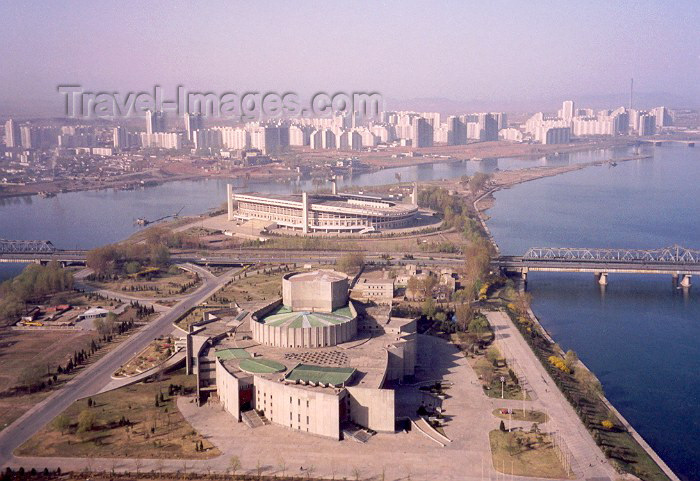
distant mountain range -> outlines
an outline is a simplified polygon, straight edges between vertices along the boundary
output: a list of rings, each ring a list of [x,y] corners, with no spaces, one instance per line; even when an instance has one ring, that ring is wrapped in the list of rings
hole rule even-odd
[[[613,94],[583,95],[558,98],[536,99],[484,99],[458,100],[437,97],[406,99],[387,98],[386,103],[387,110],[407,110],[440,112],[446,114],[469,112],[499,111],[512,112],[535,112],[539,111],[556,112],[560,107],[563,100],[574,100],[576,108],[611,109],[629,105],[629,93]],[[634,108],[647,109],[662,105],[671,108],[700,108],[700,99],[681,96],[665,92],[634,92]]]
[[[424,112],[439,112],[445,114],[492,111],[502,111],[514,113],[539,112],[556,112],[561,106],[563,100],[574,100],[577,108],[592,108],[597,110],[629,105],[629,93],[619,93],[617,94],[582,95],[541,98],[504,98],[459,100],[442,97],[431,97],[407,99],[386,98],[386,110],[410,110]],[[20,119],[33,118],[63,117],[65,107],[63,99],[57,96],[49,100],[31,99],[0,99],[0,118],[16,117]],[[683,96],[665,92],[635,92],[634,104],[635,108],[645,109],[663,105],[670,108],[700,108],[700,98],[689,96]]]

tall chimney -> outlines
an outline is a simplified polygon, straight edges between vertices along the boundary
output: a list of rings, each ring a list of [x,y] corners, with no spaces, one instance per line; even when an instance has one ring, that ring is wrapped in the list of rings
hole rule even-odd
[[[308,196],[306,192],[303,192],[302,195],[302,223],[303,223],[302,228],[302,232],[307,235],[308,231]]]
[[[227,183],[227,204],[228,220],[231,221],[233,220],[233,185],[229,183],[228,185]]]

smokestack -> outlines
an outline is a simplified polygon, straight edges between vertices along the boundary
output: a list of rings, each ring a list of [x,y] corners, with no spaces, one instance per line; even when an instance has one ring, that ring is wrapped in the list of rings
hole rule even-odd
[[[634,80],[635,79],[631,78],[630,89],[629,107],[629,111],[633,109],[633,94],[634,84]]]
[[[308,228],[308,195],[305,191],[302,194],[302,204],[303,202],[302,211],[302,232],[305,234],[309,233]]]
[[[228,220],[231,221],[233,220],[233,185],[231,184],[227,184],[227,206]]]

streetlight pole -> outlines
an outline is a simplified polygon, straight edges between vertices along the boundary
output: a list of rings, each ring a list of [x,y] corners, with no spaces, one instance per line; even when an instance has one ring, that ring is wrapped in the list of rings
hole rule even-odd
[[[504,387],[505,377],[503,376],[501,376],[500,379],[502,386],[502,390],[501,399],[505,398],[504,397]]]

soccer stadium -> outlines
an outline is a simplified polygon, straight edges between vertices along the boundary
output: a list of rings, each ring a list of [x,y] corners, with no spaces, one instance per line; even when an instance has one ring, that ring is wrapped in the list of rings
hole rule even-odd
[[[374,432],[395,432],[395,402],[393,386],[414,376],[416,355],[416,320],[391,317],[388,310],[376,318],[363,309],[360,314],[348,296],[350,280],[343,274],[330,269],[286,274],[282,279],[283,298],[266,303],[241,315],[196,326],[187,334],[187,366],[197,375],[199,399],[219,402],[223,408],[237,420],[253,428],[267,424],[273,424],[311,434],[340,440],[346,438],[365,439]]]
[[[279,228],[300,232],[304,234],[315,233],[350,233],[363,234],[377,231],[406,228],[412,226],[418,213],[416,188],[414,187],[411,204],[397,202],[373,196],[339,193],[328,194],[313,194],[283,195],[252,193],[234,194],[230,183],[228,189],[228,220],[260,220],[268,222]]]

